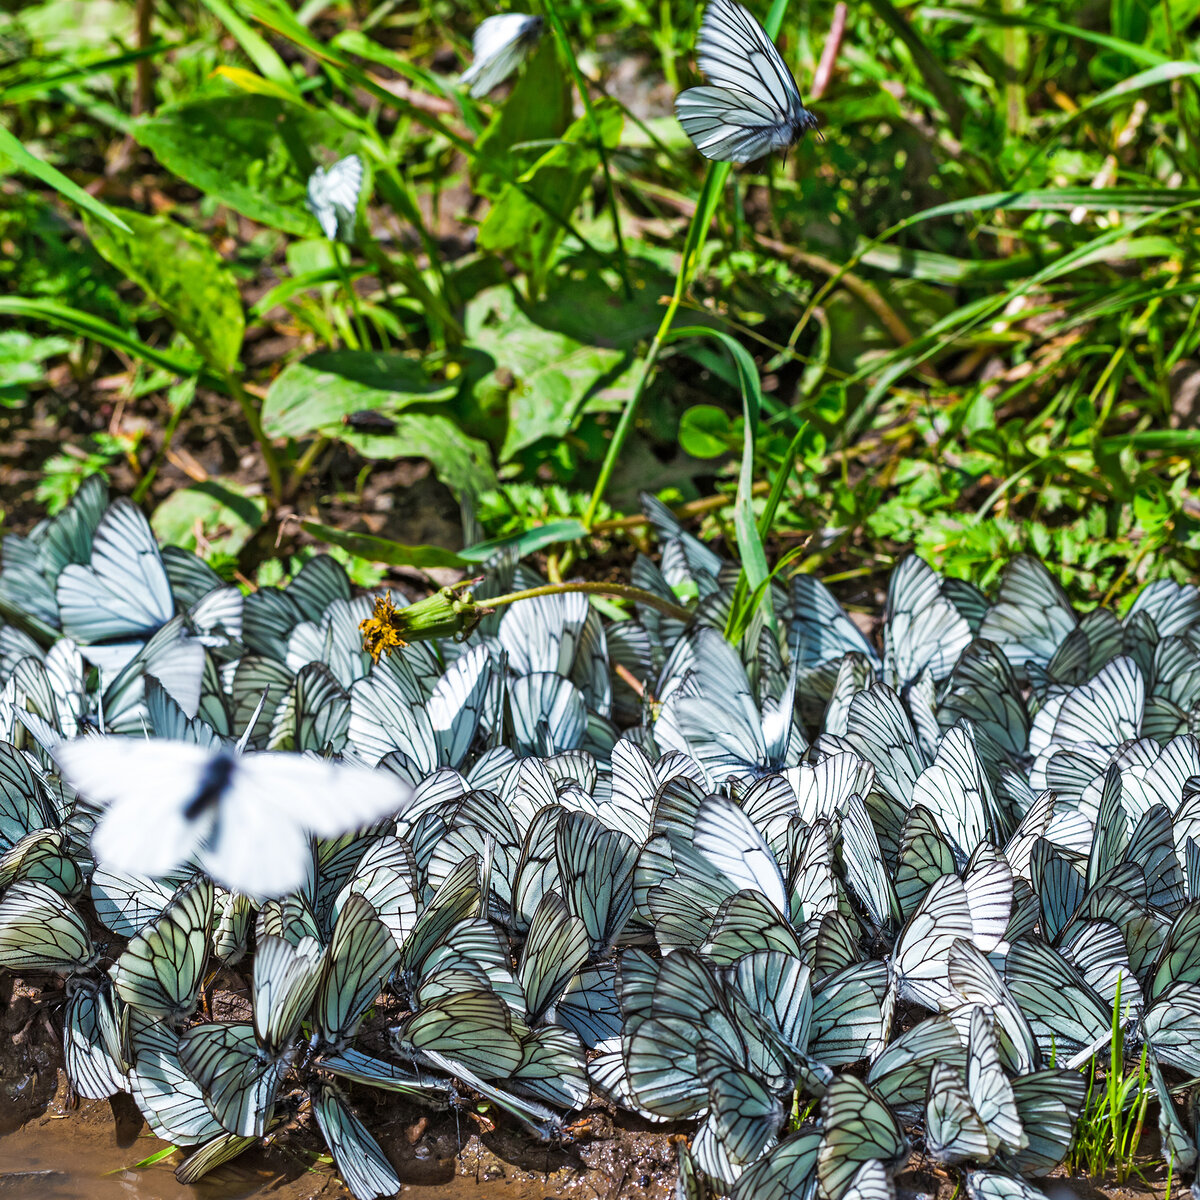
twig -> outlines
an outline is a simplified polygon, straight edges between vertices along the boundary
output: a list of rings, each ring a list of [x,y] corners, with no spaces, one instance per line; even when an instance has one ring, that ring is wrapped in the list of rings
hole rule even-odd
[[[846,27],[848,12],[847,5],[839,0],[834,9],[830,29],[813,80],[809,95],[810,100],[819,101],[826,91],[832,79]]]

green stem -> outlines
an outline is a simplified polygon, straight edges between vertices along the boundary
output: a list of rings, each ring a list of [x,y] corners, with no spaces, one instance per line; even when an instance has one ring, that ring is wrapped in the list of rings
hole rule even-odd
[[[351,313],[352,320],[361,350],[371,350],[371,344],[355,291],[345,264],[342,260],[340,244],[334,239],[331,246],[336,267]]]
[[[522,590],[497,597],[488,597],[479,601],[480,605],[492,608],[503,606],[522,600],[551,595],[577,593],[610,596],[627,600],[653,608],[665,615],[684,622],[690,621],[693,614],[689,609],[666,600],[654,593],[631,585],[605,582],[568,582],[557,584],[549,584]]]
[[[329,439],[323,436],[318,436],[308,447],[295,464],[289,476],[284,492],[284,497],[289,499],[294,496],[305,476],[319,455],[329,445]]]
[[[626,440],[633,425],[639,403],[671,328],[683,298],[691,282],[731,166],[729,162],[711,162],[708,167],[695,212],[690,223],[672,296],[645,358],[632,393],[615,428],[582,523],[590,530]],[[774,0],[764,27],[769,37],[773,39],[778,35],[789,0]]]
[[[274,446],[263,429],[257,406],[247,392],[237,376],[229,374],[225,378],[231,393],[237,402],[249,427],[253,438],[260,448],[268,474],[270,493],[273,504],[277,505],[281,502],[283,491],[281,470]]]
[[[558,11],[555,0],[545,0],[545,7],[561,47],[564,52],[587,117],[602,165],[616,248],[616,266],[621,277],[623,290],[627,299],[632,299],[633,294],[628,271],[628,264],[608,152],[592,105],[587,81],[580,68],[571,43]]]

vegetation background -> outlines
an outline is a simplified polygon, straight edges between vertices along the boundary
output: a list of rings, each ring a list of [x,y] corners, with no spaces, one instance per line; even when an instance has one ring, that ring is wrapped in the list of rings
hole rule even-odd
[[[707,166],[670,115],[674,92],[697,81],[692,54],[702,7],[682,0],[544,1],[548,33],[518,79],[481,102],[456,85],[475,25],[495,10],[477,0],[367,3],[318,0],[17,0],[0,19],[0,502],[12,530],[62,506],[86,474],[102,470],[146,507],[161,538],[197,548],[226,576],[276,582],[319,541],[333,541],[362,584],[391,567],[464,567],[480,555],[435,548],[509,536],[546,553],[548,573],[612,571],[638,533],[636,491],[646,487],[698,517],[761,577],[768,559],[868,589],[911,547],[944,571],[987,585],[1010,553],[1028,548],[1055,566],[1075,602],[1122,598],[1153,577],[1195,578],[1200,558],[1200,240],[1200,14],[1194,0],[1055,0],[919,3],[782,0],[762,11],[824,132],[781,157],[731,172]],[[352,243],[327,242],[303,202],[310,171],[356,151],[368,167]]]

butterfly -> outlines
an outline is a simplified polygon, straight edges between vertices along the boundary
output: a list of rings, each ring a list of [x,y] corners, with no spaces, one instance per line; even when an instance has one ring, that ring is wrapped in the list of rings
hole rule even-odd
[[[331,838],[398,812],[409,804],[412,789],[391,774],[284,753],[238,755],[178,741],[109,737],[60,742],[55,754],[66,779],[92,803],[104,809],[93,834],[92,847],[98,861],[112,869],[161,876],[194,856],[204,870],[221,886],[260,900],[284,895],[302,886],[312,866],[310,835]]]
[[[353,154],[341,159],[328,168],[317,167],[309,178],[306,191],[307,206],[320,225],[325,236],[332,241],[337,240],[340,231],[346,237],[352,231],[363,181],[363,166],[360,158]]]
[[[714,161],[752,162],[770,151],[792,147],[806,131],[817,128],[817,118],[804,107],[794,80],[783,59],[756,19],[736,0],[711,0],[703,18],[698,43],[697,65],[713,85],[687,89],[675,99],[676,117],[700,152]]]
[[[541,17],[518,13],[497,14],[484,20],[476,30],[472,45],[474,59],[470,67],[461,75],[460,83],[470,86],[470,94],[474,99],[483,97],[510,75],[528,55],[539,41],[543,31],[544,23]]]

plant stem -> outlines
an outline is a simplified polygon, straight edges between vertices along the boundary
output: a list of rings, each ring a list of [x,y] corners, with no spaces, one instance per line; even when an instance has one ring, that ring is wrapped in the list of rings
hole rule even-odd
[[[633,294],[628,271],[628,264],[608,152],[590,98],[588,84],[579,65],[572,45],[558,11],[556,0],[545,0],[545,8],[560,44],[564,52],[595,140],[604,175],[616,249],[616,264],[626,299],[632,299]]]
[[[274,446],[263,429],[257,407],[246,391],[239,377],[231,373],[225,377],[227,385],[238,404],[249,427],[252,436],[260,448],[268,475],[271,498],[274,505],[278,505],[282,499],[283,491],[281,470]]]
[[[651,607],[665,615],[684,622],[689,622],[693,614],[689,609],[666,600],[654,593],[634,586],[616,583],[583,581],[543,585],[499,596],[482,599],[478,603],[489,608],[504,606],[521,600],[550,595],[577,593],[610,596],[628,600]]]
[[[335,239],[331,243],[334,259],[344,293],[348,302],[360,350],[371,350],[371,343],[359,305],[358,299],[345,264],[342,260],[340,244]]]
[[[731,166],[729,162],[711,162],[708,167],[695,212],[689,225],[673,293],[644,360],[632,393],[615,428],[582,523],[590,530],[634,420],[639,403],[694,273]],[[778,36],[789,0],[774,0],[764,26],[769,38]]]
[[[289,499],[295,495],[304,477],[311,468],[319,455],[329,445],[329,439],[323,436],[317,436],[293,466],[284,490],[284,498]]]

